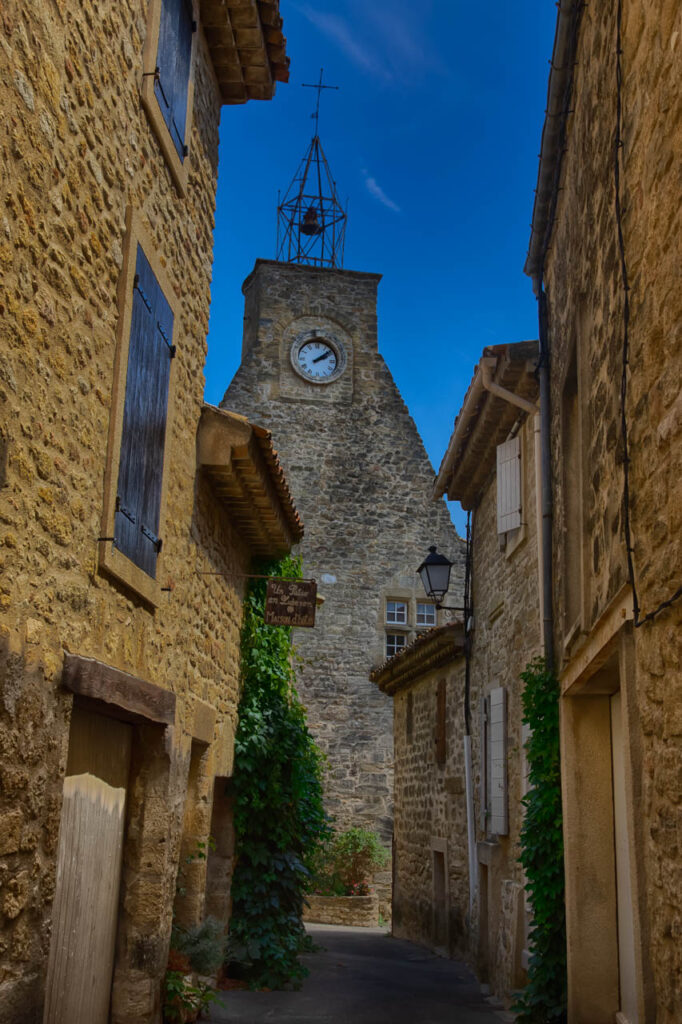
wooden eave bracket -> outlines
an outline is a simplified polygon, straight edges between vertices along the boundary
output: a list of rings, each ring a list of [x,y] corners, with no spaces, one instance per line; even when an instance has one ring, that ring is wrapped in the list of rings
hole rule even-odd
[[[496,446],[504,441],[517,418],[535,410],[537,384],[533,375],[534,365],[527,359],[516,361],[503,351],[495,355],[483,355],[478,365],[455,425],[455,429],[436,481],[435,496],[447,493],[450,500],[459,500],[465,510],[473,508],[494,466]],[[504,392],[511,393],[527,408],[520,408],[505,399]],[[488,387],[491,381],[501,394]],[[525,346],[529,343],[517,343]]]
[[[197,434],[197,466],[210,480],[215,496],[223,507],[227,518],[244,538],[253,554],[264,557],[278,557],[288,552],[303,537],[303,527],[288,490],[284,476],[271,443],[269,433],[253,426],[242,416],[204,404]]]
[[[282,19],[279,13],[279,0],[200,0],[201,19],[224,104],[240,104],[252,99],[269,100],[274,94],[276,81],[289,81],[289,59],[286,54],[286,40],[282,31]]]

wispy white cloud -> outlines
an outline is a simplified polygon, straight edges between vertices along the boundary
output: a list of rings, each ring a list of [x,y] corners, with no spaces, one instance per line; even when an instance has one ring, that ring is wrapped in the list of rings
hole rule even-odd
[[[395,202],[389,198],[373,176],[369,175],[367,170],[363,169],[363,174],[366,186],[371,195],[388,208],[397,213],[401,213],[401,208]]]
[[[431,14],[432,3],[427,0],[421,0],[416,6],[412,0],[373,0],[369,4],[364,0],[350,0],[353,7],[353,25],[364,23],[373,36],[376,48],[384,55],[386,66],[396,79],[404,79],[406,75],[420,75],[426,72],[447,75],[449,71],[437,51],[435,41],[425,35],[424,27]]]
[[[361,68],[387,81],[392,75],[376,52],[359,41],[356,32],[352,31],[348,21],[336,14],[326,13],[315,9],[306,4],[302,5],[295,4],[296,9],[324,34],[333,41],[348,58]]]

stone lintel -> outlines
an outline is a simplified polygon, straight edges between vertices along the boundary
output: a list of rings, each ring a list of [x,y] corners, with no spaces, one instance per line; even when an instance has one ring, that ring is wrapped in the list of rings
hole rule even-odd
[[[572,655],[568,663],[560,675],[561,696],[574,696],[582,692],[589,694],[614,692],[614,686],[607,682],[604,690],[600,689],[600,681],[591,686],[591,679],[598,679],[597,674],[616,650],[619,633],[623,626],[634,619],[633,599],[630,585],[626,583],[610,602],[583,643]]]
[[[134,721],[144,720],[166,725],[174,724],[176,700],[175,694],[159,686],[88,657],[67,653],[65,657],[61,684],[73,693],[87,699],[110,705],[116,712],[115,716]]]
[[[208,745],[212,743],[214,739],[216,716],[216,712],[213,706],[197,698],[194,702],[192,733],[192,738],[198,742]]]

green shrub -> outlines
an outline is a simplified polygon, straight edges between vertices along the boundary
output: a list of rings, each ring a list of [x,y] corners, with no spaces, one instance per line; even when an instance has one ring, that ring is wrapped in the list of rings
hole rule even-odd
[[[330,831],[322,800],[322,757],[308,730],[304,710],[295,692],[292,659],[291,629],[264,625],[265,580],[251,580],[246,600],[241,645],[242,667],[242,688],[235,746],[234,791],[235,805],[236,863],[232,886],[233,906],[229,938],[230,957],[241,964],[242,972],[253,988],[298,986],[307,972],[298,959],[300,952],[310,947],[302,922],[303,896],[316,850]],[[300,560],[287,558],[259,569],[265,575],[301,578]]]
[[[518,1024],[561,1024],[566,1021],[566,948],[562,819],[559,748],[559,688],[556,676],[542,659],[535,659],[521,676],[525,684],[522,698],[524,715],[523,720],[533,730],[526,744],[530,789],[524,799],[526,809],[521,835],[521,862],[525,870],[533,917],[530,935],[530,955],[527,986],[518,996],[513,1008]]]
[[[310,890],[322,895],[365,895],[369,893],[372,874],[386,865],[389,855],[376,834],[368,830],[356,827],[334,836],[324,844],[313,864],[313,874]]]
[[[202,975],[211,975],[215,974],[224,961],[226,949],[226,938],[224,924],[209,915],[202,923],[192,928],[182,929],[177,927],[173,928],[172,944],[173,948],[186,955],[193,970]]]

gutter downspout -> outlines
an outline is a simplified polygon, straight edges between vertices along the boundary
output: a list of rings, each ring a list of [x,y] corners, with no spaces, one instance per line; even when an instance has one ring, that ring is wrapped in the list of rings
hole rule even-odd
[[[499,397],[509,403],[523,410],[531,415],[535,415],[539,411],[537,405],[517,395],[513,392],[501,386],[492,380],[492,371],[498,361],[494,358],[485,358],[481,360],[481,374],[483,387],[489,392]]]
[[[538,369],[540,392],[540,444],[541,466],[541,507],[542,511],[541,548],[542,582],[540,599],[542,611],[542,630],[544,645],[544,654],[548,666],[554,669],[554,637],[552,581],[552,525],[553,513],[551,483],[550,394],[549,367],[549,342],[547,332],[547,299],[543,287],[542,276],[533,277],[533,287],[538,303],[540,358]]]
[[[473,557],[472,516],[470,511],[467,516],[466,543],[466,561],[464,599],[465,633],[464,639],[465,665],[465,690],[464,701],[465,727],[463,741],[467,827],[467,841],[469,872],[469,926],[473,920],[473,909],[478,886],[478,865],[476,853],[476,837],[474,809],[471,737],[470,679],[471,667],[471,630],[473,611],[472,588],[472,561]]]

